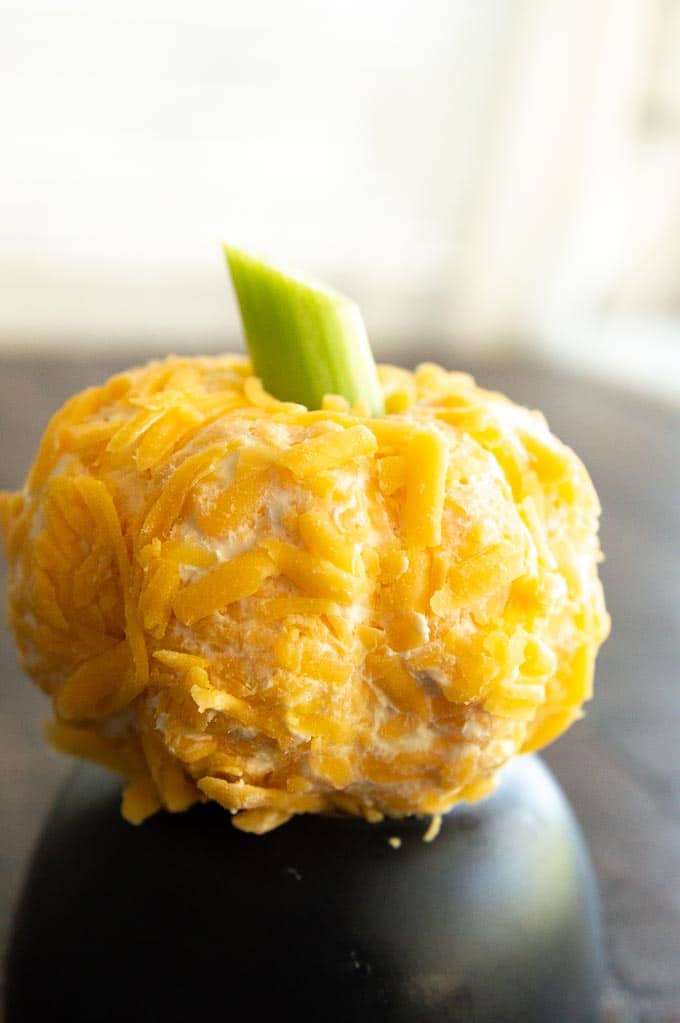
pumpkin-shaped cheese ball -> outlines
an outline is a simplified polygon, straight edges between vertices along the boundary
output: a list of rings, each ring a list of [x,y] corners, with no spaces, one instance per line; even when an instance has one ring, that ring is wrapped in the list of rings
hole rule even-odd
[[[460,800],[484,796],[509,757],[548,743],[578,717],[591,692],[594,657],[609,627],[598,577],[597,498],[585,469],[575,455],[551,435],[543,418],[475,385],[471,378],[426,364],[413,373],[387,366],[378,369],[387,415],[373,418],[334,395],[316,412],[269,396],[244,357],[171,359],[125,373],[70,400],[51,420],[23,491],[2,497],[2,518],[10,571],[10,615],[25,669],[54,700],[51,738],[57,746],[118,769],[128,778],[122,813],[138,822],[162,806],[178,812],[198,800],[215,799],[233,813],[238,828],[263,833],[299,812],[345,811],[376,820],[384,815],[439,814]]]

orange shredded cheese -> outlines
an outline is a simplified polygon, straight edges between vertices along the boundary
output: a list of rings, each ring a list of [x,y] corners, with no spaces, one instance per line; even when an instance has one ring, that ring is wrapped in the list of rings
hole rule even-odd
[[[214,569],[197,581],[184,588],[174,600],[173,610],[179,621],[189,625],[198,620],[225,609],[228,605],[256,593],[265,579],[274,574],[275,564],[264,551],[257,549],[237,556]]]
[[[124,790],[121,805],[122,814],[128,822],[138,825],[161,808],[161,802],[156,785],[150,775],[144,774],[127,784]]]
[[[407,444],[406,495],[403,516],[404,533],[408,542],[411,546],[438,547],[441,542],[442,517],[449,452],[444,440],[436,432],[422,432],[414,435]]]
[[[358,457],[370,455],[376,450],[377,444],[375,438],[365,426],[359,425],[336,431],[321,434],[304,441],[294,446],[282,456],[279,463],[291,470],[297,476],[304,476],[337,468]]]
[[[269,481],[267,471],[257,470],[240,475],[238,480],[220,492],[208,510],[196,509],[197,524],[205,535],[212,537],[227,533],[238,528],[241,523],[250,519],[264,501]]]
[[[263,544],[280,572],[303,592],[312,596],[323,597],[343,603],[351,603],[357,588],[356,580],[350,575],[344,572],[331,563],[295,546],[273,539],[267,539]]]
[[[355,560],[355,552],[352,543],[341,535],[338,529],[334,525],[328,512],[320,507],[301,514],[298,519],[298,526],[301,536],[310,552],[320,558],[328,560],[345,572],[350,573],[354,570]]]

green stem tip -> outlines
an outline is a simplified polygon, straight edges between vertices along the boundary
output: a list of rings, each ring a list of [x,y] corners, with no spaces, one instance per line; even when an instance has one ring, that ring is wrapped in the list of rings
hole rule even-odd
[[[374,361],[361,312],[354,302],[329,287],[275,267],[241,250],[225,244],[224,250],[239,306],[248,349],[255,372],[268,392],[280,400],[301,403],[309,409],[319,409],[325,394],[341,395],[352,405],[362,398],[372,415],[381,415],[384,409]]]

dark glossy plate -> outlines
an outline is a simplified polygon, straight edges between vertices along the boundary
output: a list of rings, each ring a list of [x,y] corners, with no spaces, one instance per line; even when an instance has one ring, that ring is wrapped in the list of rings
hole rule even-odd
[[[118,782],[91,765],[78,768],[59,799],[42,835],[15,923],[9,962],[8,1020],[83,1023],[292,1019],[298,1021],[387,1021],[401,1023],[440,1021],[580,1023],[595,1021],[603,966],[598,895],[580,832],[557,784],[537,757],[527,757],[510,764],[496,793],[478,805],[457,807],[444,818],[440,835],[432,844],[421,841],[428,822],[416,819],[372,825],[350,818],[299,817],[267,836],[257,837],[233,830],[225,811],[211,804],[180,815],[160,814],[137,829],[120,819]],[[390,836],[402,839],[398,850],[388,843]]]

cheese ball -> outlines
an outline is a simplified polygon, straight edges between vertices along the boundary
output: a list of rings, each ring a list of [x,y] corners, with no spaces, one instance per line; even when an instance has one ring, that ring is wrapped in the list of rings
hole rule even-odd
[[[9,612],[23,667],[51,698],[55,714],[48,733],[55,746],[120,771],[127,780],[121,811],[135,824],[162,807],[180,812],[198,801],[215,800],[231,812],[236,827],[261,834],[299,813],[346,812],[374,821],[386,816],[439,815],[458,802],[487,795],[510,757],[544,746],[577,719],[591,693],[595,655],[609,628],[598,574],[598,500],[583,463],[551,434],[542,416],[476,386],[470,377],[426,364],[413,373],[387,365],[378,368],[387,414],[377,419],[331,394],[318,412],[277,400],[264,391],[245,357],[162,360],[122,374],[73,398],[51,419],[23,490],[0,497],[3,532],[10,569]]]

